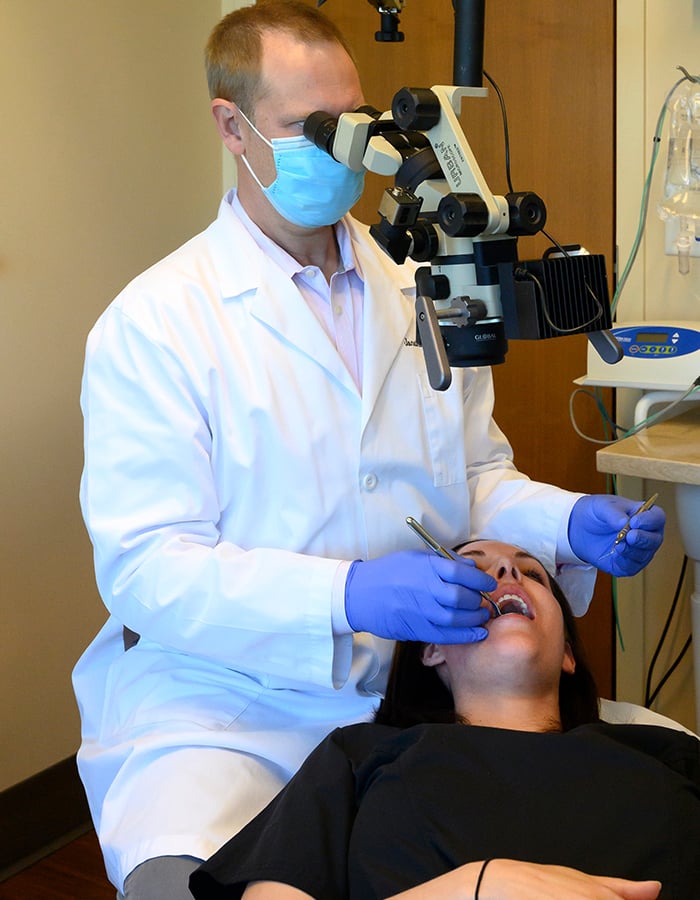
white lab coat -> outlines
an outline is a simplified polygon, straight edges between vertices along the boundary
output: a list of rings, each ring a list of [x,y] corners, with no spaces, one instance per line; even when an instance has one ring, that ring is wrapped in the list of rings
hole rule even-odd
[[[155,855],[184,854],[205,858],[269,800],[330,728],[369,717],[379,694],[392,645],[364,634],[334,638],[331,628],[331,594],[339,563],[420,545],[404,523],[408,514],[422,521],[447,545],[475,533],[523,544],[550,565],[571,553],[562,535],[576,495],[532,482],[514,470],[509,445],[492,420],[492,378],[488,368],[455,370],[450,390],[435,393],[428,383],[422,351],[415,343],[413,266],[397,267],[350,217],[344,219],[365,284],[362,395],[295,285],[259,249],[225,198],[211,227],[132,282],[102,315],[89,337],[82,397],[86,434],[81,503],[95,552],[98,586],[111,617],[75,668],[74,683],[84,725],[79,764],[111,878],[117,887],[138,863]],[[142,635],[138,645],[124,652],[122,625]]]

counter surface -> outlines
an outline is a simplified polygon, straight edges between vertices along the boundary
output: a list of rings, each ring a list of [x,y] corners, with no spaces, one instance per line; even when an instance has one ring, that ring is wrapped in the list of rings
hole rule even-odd
[[[598,471],[633,476],[647,479],[671,482],[678,484],[700,484],[700,406],[666,421],[653,425],[637,434],[597,451],[596,458]]]

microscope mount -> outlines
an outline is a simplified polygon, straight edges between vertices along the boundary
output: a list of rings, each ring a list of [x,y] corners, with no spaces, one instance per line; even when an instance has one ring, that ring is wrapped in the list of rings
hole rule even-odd
[[[435,390],[446,390],[451,382],[450,366],[478,366],[504,363],[508,339],[535,339],[585,332],[606,362],[616,362],[622,355],[610,332],[611,320],[604,256],[589,254],[580,248],[558,248],[537,261],[518,261],[517,237],[536,234],[544,228],[547,213],[542,199],[532,192],[513,192],[500,197],[492,194],[458,120],[463,99],[486,97],[486,89],[481,86],[484,2],[455,2],[455,73],[463,82],[426,88],[403,88],[395,94],[390,111],[381,113],[369,105],[335,118],[322,110],[311,114],[304,123],[304,135],[350,169],[394,177],[394,186],[385,190],[378,209],[380,220],[369,229],[377,244],[399,265],[409,258],[424,264],[416,272],[416,307],[417,341],[423,348],[430,383]],[[456,51],[470,47],[469,59]]]

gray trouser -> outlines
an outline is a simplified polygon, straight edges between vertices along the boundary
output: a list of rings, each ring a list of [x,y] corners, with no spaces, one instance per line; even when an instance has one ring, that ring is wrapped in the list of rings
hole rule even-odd
[[[125,882],[124,894],[117,894],[117,900],[193,900],[187,884],[192,871],[199,866],[202,860],[184,856],[162,856],[145,861],[130,873]]]

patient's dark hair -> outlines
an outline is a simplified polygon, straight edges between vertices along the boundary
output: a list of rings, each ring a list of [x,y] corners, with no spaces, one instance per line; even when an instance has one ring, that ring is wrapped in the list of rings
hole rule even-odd
[[[454,723],[458,721],[452,695],[439,676],[436,668],[423,665],[422,658],[425,642],[398,642],[395,649],[385,695],[375,715],[375,722],[404,728],[423,723]],[[561,588],[552,577],[548,575],[550,589],[560,606],[563,614],[565,636],[576,664],[574,673],[569,674],[562,672],[559,687],[559,701],[562,730],[566,731],[579,725],[599,721],[599,697],[594,678],[588,664],[571,608]]]

